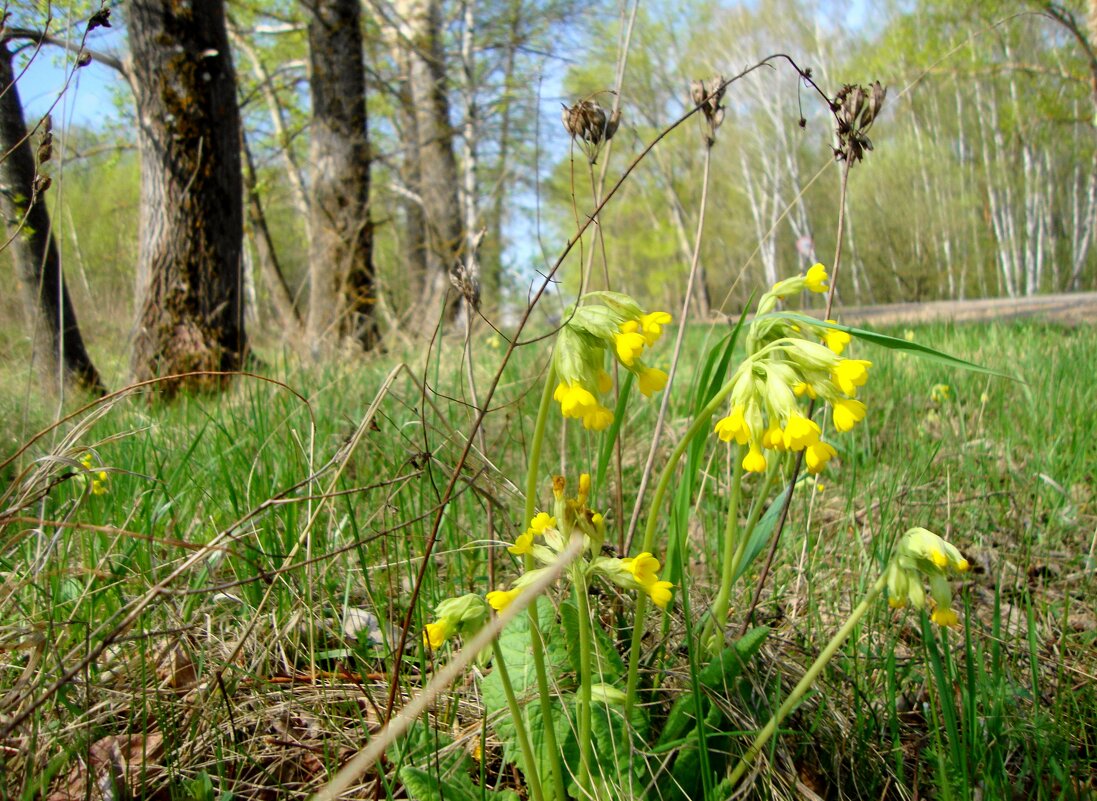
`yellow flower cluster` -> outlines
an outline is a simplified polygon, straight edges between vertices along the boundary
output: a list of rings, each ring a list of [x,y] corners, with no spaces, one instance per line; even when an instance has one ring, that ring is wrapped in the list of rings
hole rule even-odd
[[[590,474],[581,474],[577,494],[571,498],[565,497],[566,483],[562,476],[555,476],[553,483],[555,501],[553,516],[541,511],[533,517],[526,529],[508,549],[514,555],[530,555],[534,561],[547,565],[554,564],[572,536],[582,536],[584,544],[583,554],[573,565],[587,579],[599,576],[627,589],[643,591],[662,609],[672,598],[672,583],[658,579],[659,561],[648,552],[631,559],[608,558],[601,555],[601,547],[605,537],[604,516],[586,507],[590,491]],[[487,604],[497,611],[505,610],[545,568],[538,568],[525,571],[508,589],[489,592],[486,597]]]
[[[482,598],[474,594],[467,594],[459,597],[446,599],[440,602],[435,609],[435,620],[427,624],[423,633],[423,642],[432,649],[438,649],[452,636],[456,634],[464,635],[473,634],[482,627],[487,618],[487,609]]]
[[[604,291],[587,293],[582,299],[588,303],[573,310],[559,333],[554,354],[554,365],[559,381],[553,395],[565,418],[579,419],[588,430],[600,431],[610,427],[614,418],[612,410],[601,403],[598,397],[612,390],[612,379],[605,369],[605,353],[609,349],[624,367],[635,374],[640,392],[647,398],[665,388],[668,376],[664,371],[646,365],[642,359],[644,352],[655,344],[662,334],[662,327],[672,321],[671,314],[662,311],[646,312],[628,295]]]
[[[768,464],[766,453],[803,452],[805,465],[812,474],[819,474],[837,453],[832,445],[822,440],[820,426],[808,417],[798,398],[823,399],[831,403],[834,426],[839,432],[848,432],[866,416],[865,404],[855,399],[858,388],[866,384],[871,361],[839,358],[851,338],[848,333],[829,327],[790,323],[779,318],[763,318],[786,293],[804,291],[823,292],[827,290],[827,274],[822,265],[816,264],[806,274],[779,282],[759,301],[759,312],[748,336],[748,355],[732,378],[729,414],[716,423],[714,431],[721,440],[749,446],[741,467],[748,472],[763,472]],[[823,344],[804,337],[804,327],[823,340]]]
[[[923,576],[927,578],[934,607],[931,617],[934,623],[943,626],[952,626],[958,624],[958,616],[952,608],[952,599],[949,578],[950,573],[963,573],[970,569],[969,563],[955,547],[937,535],[923,528],[915,527],[907,531],[899,541],[896,554],[889,566],[887,582],[889,604],[894,608],[901,608],[909,604],[918,609],[924,608],[926,601],[921,581]]]
[[[91,477],[90,492],[94,495],[102,495],[108,493],[108,475],[106,471],[101,469],[95,470],[93,457],[90,452],[86,452],[79,460],[81,465],[86,472],[85,475]]]

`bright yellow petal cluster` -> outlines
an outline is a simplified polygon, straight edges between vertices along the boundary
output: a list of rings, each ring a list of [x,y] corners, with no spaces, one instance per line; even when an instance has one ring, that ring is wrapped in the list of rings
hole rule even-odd
[[[822,440],[822,427],[809,416],[805,401],[822,399],[832,404],[835,429],[846,433],[866,417],[866,405],[855,399],[858,388],[866,384],[871,361],[839,357],[851,340],[850,333],[805,321],[793,322],[768,313],[783,295],[805,291],[822,292],[829,290],[825,266],[817,263],[805,274],[780,281],[762,298],[747,337],[747,356],[730,380],[729,414],[715,423],[714,432],[723,441],[747,447],[740,462],[745,472],[761,472],[771,465],[771,453],[803,452],[808,471],[820,473],[837,454],[835,446]]]
[[[497,612],[501,612],[507,608],[521,592],[521,587],[515,589],[489,592],[486,596],[486,600],[491,607]]]
[[[671,315],[663,311],[645,312],[627,295],[602,291],[584,294],[585,304],[571,311],[557,338],[554,354],[554,365],[559,381],[553,395],[564,417],[581,420],[586,430],[601,431],[609,428],[614,419],[614,412],[598,399],[613,389],[613,380],[604,368],[606,350],[610,351],[622,365],[636,375],[641,393],[647,397],[666,388],[668,377],[664,371],[644,364],[641,357],[661,336],[663,326],[672,321]]]
[[[804,278],[805,285],[808,290],[814,293],[821,294],[829,291],[829,286],[827,285],[828,277],[826,269],[824,265],[820,263],[815,263],[807,272]]]
[[[888,567],[887,580],[889,606],[900,608],[908,604],[918,609],[924,608],[926,599],[922,584],[922,578],[928,579],[932,601],[934,606],[931,618],[934,623],[945,627],[958,625],[959,619],[952,607],[952,594],[949,579],[951,575],[966,572],[970,569],[970,565],[957,548],[927,529],[916,527],[907,531],[899,541],[895,555]]]
[[[846,332],[835,329],[825,329],[823,335],[825,345],[836,354],[840,354],[851,341],[851,336]],[[832,323],[837,321],[829,319],[825,322]]]
[[[645,552],[633,558],[620,560],[620,565],[635,581],[644,592],[649,595],[655,605],[664,609],[671,599],[673,586],[671,582],[659,580],[658,573],[661,564],[652,554]]]

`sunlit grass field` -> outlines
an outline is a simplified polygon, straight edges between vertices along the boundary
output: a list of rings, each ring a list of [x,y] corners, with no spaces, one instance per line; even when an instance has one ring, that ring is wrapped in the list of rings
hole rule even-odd
[[[225,393],[159,403],[153,387],[79,409],[46,401],[37,398],[13,338],[6,343],[0,411],[0,773],[3,798],[303,798],[319,789],[382,725],[395,643],[444,488],[452,476],[475,412],[459,339],[401,365],[396,355],[317,368],[289,367],[273,352]],[[1017,377],[1006,381],[855,343],[856,356],[873,360],[868,419],[839,442],[839,456],[821,477],[800,482],[754,621],[772,630],[738,681],[708,694],[720,721],[706,746],[733,763],[879,572],[903,530],[925,525],[959,547],[974,568],[956,588],[962,627],[940,630],[923,613],[878,602],[758,763],[748,798],[1088,798],[1097,785],[1097,328],[1022,323],[924,326],[889,332]],[[522,485],[548,345],[520,348],[502,380],[444,513],[408,638],[396,704],[411,698],[452,650],[426,650],[419,632],[442,597],[493,590],[516,575],[516,560],[503,548],[524,528]],[[685,522],[662,509],[666,527],[684,525],[685,549],[667,619],[649,615],[643,655],[643,713],[656,734],[696,673],[684,643],[714,596],[730,469],[728,448],[713,438],[703,454]],[[359,784],[354,797],[408,798],[410,767],[447,782],[453,799],[527,796],[485,717],[480,691],[480,667],[466,673]],[[631,403],[616,453],[591,501],[606,516],[609,545],[624,539],[658,406]],[[545,443],[539,508],[551,500],[548,475],[596,472],[598,439],[555,415]],[[688,333],[656,468],[689,423],[689,397],[701,360],[727,330],[699,326]],[[654,734],[630,756],[652,776],[688,756],[690,742],[659,742]],[[478,399],[501,361],[501,340],[488,331],[472,340]],[[632,623],[619,596],[592,600],[619,650],[628,649]],[[732,598],[730,640],[742,629],[754,584],[749,573]],[[687,786],[652,780],[637,797],[699,797]]]

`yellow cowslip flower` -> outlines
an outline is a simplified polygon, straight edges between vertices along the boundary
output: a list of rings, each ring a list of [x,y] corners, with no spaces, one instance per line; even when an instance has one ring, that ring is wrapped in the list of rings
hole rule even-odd
[[[906,329],[904,332],[904,339],[909,342],[913,342],[915,339],[915,332],[911,329]]]
[[[931,400],[935,403],[942,403],[950,397],[951,389],[949,385],[945,384],[935,384],[931,390]]]
[[[451,620],[447,618],[443,618],[437,621],[427,624],[423,633],[424,643],[434,650],[440,648],[453,632],[455,628]]]
[[[934,608],[931,618],[934,623],[943,626],[953,626],[959,623],[958,617],[951,607],[951,589],[949,583],[950,572],[965,572],[970,569],[969,563],[955,547],[937,535],[923,528],[915,527],[907,531],[900,540],[895,555],[888,569],[888,582],[889,604],[896,608],[904,606],[908,601],[916,608],[920,609],[925,607],[925,596],[921,582],[921,576],[928,577]]]
[[[789,417],[786,423],[783,436],[785,447],[790,450],[797,451],[802,450],[818,441],[821,434],[821,429],[815,422],[794,411]]]
[[[931,620],[936,624],[943,627],[957,626],[959,622],[956,612],[950,608],[945,608],[937,607],[931,615]]]
[[[519,535],[514,544],[508,547],[508,551],[514,555],[524,555],[532,552],[533,544],[535,534],[532,530],[528,530]]]
[[[826,346],[836,354],[841,354],[845,347],[851,340],[851,336],[846,332],[834,329],[826,329],[823,335]],[[836,320],[827,320],[828,323],[836,323]]]
[[[643,587],[655,605],[664,610],[672,597],[671,589],[673,588],[673,584],[668,581],[655,581]]]
[[[865,360],[844,359],[837,362],[831,370],[832,378],[843,393],[852,398],[856,395],[857,387],[863,386],[867,382],[868,374],[868,368],[872,366],[872,362]]]
[[[664,311],[656,311],[649,313],[640,315],[638,322],[648,347],[652,347],[662,334],[662,325],[668,324],[672,322],[672,316],[668,313]]]
[[[598,405],[586,411],[582,416],[582,423],[585,429],[599,432],[608,428],[612,423],[614,419],[614,413],[608,408],[598,403]]]
[[[826,485],[820,481],[815,484],[815,489],[817,493],[822,493],[826,490]]]
[[[633,320],[623,323],[620,327],[620,331],[614,335],[616,353],[621,363],[628,367],[632,367],[636,360],[642,355],[646,342],[644,335],[639,332],[639,323]]]
[[[806,447],[805,451],[805,463],[809,472],[813,474],[818,474],[823,470],[830,459],[837,455],[836,451],[829,443],[819,440]]]
[[[535,534],[543,534],[546,529],[551,527],[555,527],[556,523],[556,519],[545,512],[539,512],[534,516],[530,522],[530,530]]]
[[[733,439],[740,445],[745,444],[752,438],[744,416],[744,408],[740,405],[735,405],[729,415],[717,422],[714,431],[722,441],[729,442]]]
[[[808,383],[804,381],[800,381],[793,386],[793,392],[798,398],[806,394],[806,395],[812,399],[816,399],[817,395],[816,390]]]
[[[852,430],[856,423],[861,421],[864,417],[866,412],[866,405],[858,400],[835,399],[832,403],[833,408],[832,417],[836,429],[841,432],[846,432]]]
[[[640,391],[645,397],[649,397],[656,392],[662,391],[666,386],[668,379],[668,374],[662,370],[656,368],[644,367],[637,372],[638,384]]]
[[[486,596],[487,603],[497,612],[501,612],[507,608],[521,592],[521,588],[515,589],[489,592]]]
[[[85,452],[83,456],[79,460],[80,463],[86,470],[91,471],[93,464],[93,458],[91,452]]]
[[[766,460],[756,442],[751,442],[749,450],[742,462],[742,467],[745,472],[763,472],[766,468]]]
[[[598,376],[598,390],[599,394],[605,394],[611,390],[613,386],[613,380],[609,373],[604,370],[600,370]]]
[[[779,451],[786,450],[784,440],[784,432],[775,421],[763,434],[762,439],[762,444],[764,448]]]
[[[593,394],[579,383],[574,381],[567,384],[561,382],[554,392],[554,399],[560,403],[562,416],[570,418],[580,418],[599,405]]]
[[[816,263],[807,272],[804,278],[807,289],[814,293],[821,294],[827,292],[829,288],[827,285],[828,277],[825,266],[820,263]]]
[[[660,562],[650,553],[644,552],[635,557],[622,560],[622,567],[629,572],[642,587],[657,581]]]

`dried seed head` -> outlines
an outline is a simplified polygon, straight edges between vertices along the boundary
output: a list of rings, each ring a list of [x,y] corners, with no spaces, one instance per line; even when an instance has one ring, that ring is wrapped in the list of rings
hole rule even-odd
[[[715,131],[722,124],[724,117],[724,110],[721,103],[726,88],[724,77],[717,74],[706,81],[695,80],[690,83],[690,98],[695,106],[700,106],[707,124],[706,141],[710,146],[715,140]]]
[[[837,94],[831,105],[837,119],[836,130],[838,145],[835,149],[836,158],[857,161],[862,159],[865,151],[871,151],[873,147],[867,133],[882,109],[887,90],[877,81],[867,88],[860,85],[845,85]]]
[[[584,149],[593,163],[601,146],[613,137],[619,126],[621,114],[618,110],[607,116],[606,111],[594,101],[585,99],[570,107],[564,106],[561,113],[561,118],[566,131],[574,139],[585,145]]]

